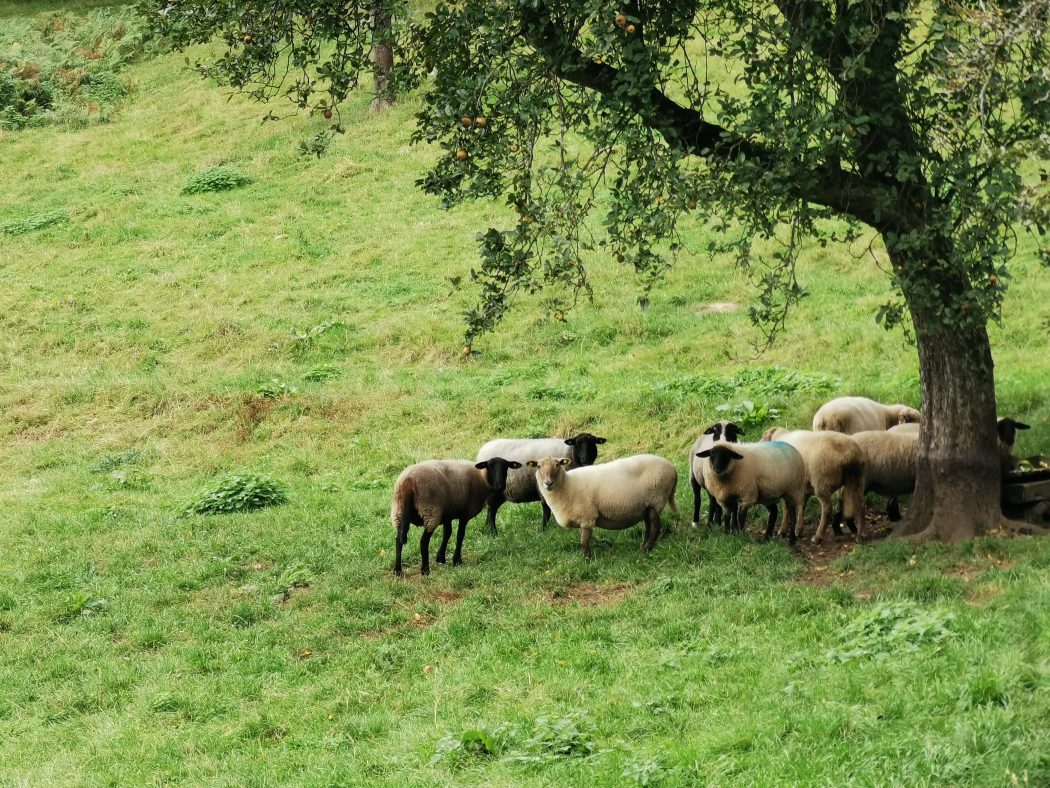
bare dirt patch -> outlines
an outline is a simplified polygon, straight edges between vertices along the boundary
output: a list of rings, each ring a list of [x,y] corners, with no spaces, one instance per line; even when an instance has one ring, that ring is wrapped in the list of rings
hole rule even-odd
[[[694,311],[698,315],[717,314],[730,313],[736,311],[740,308],[738,304],[730,302],[714,302],[703,305]]]
[[[629,584],[598,585],[594,584],[582,584],[561,589],[556,589],[550,593],[550,602],[555,605],[564,606],[574,603],[583,606],[592,606],[616,604],[622,601],[633,591],[634,586]]]
[[[852,533],[844,528],[845,535],[840,537],[833,534],[829,528],[821,544],[815,545],[811,542],[812,530],[807,528],[807,536],[796,543],[796,553],[805,561],[806,566],[796,579],[800,582],[819,587],[826,587],[836,582],[841,582],[852,573],[833,569],[832,564],[859,547]],[[893,524],[883,517],[869,517],[866,524],[863,544],[870,544],[885,540],[892,532]]]

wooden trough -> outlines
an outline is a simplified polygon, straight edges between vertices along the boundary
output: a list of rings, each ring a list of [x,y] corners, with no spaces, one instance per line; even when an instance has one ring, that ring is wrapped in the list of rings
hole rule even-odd
[[[1027,459],[1027,467],[1012,471],[1004,475],[1002,489],[1002,509],[1007,516],[1028,521],[1037,524],[1042,524],[1050,520],[1050,455],[1036,455]]]

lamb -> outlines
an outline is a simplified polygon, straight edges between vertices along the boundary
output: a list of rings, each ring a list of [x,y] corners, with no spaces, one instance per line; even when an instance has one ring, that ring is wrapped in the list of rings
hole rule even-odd
[[[701,434],[694,444],[688,458],[691,471],[690,480],[694,496],[694,511],[691,525],[698,528],[701,506],[701,491],[705,489],[703,478],[703,469],[707,461],[698,457],[698,452],[708,448],[718,441],[737,442],[737,438],[746,434],[739,426],[729,421],[720,421],[710,427]],[[720,523],[722,518],[722,509],[708,490],[709,506],[707,524]]]
[[[813,431],[833,431],[849,434],[865,431],[884,430],[901,423],[920,423],[921,415],[918,410],[902,404],[885,405],[864,397],[840,397],[825,404],[818,409],[813,419]]]
[[[509,470],[520,469],[521,462],[496,457],[477,463],[465,460],[432,460],[411,465],[401,472],[395,484],[391,509],[391,518],[395,531],[395,576],[403,576],[402,549],[408,538],[409,524],[420,525],[424,528],[420,541],[421,575],[429,575],[429,543],[432,534],[440,524],[444,528],[442,541],[435,559],[440,564],[445,563],[447,546],[450,538],[453,519],[458,519],[459,523],[452,566],[462,565],[462,547],[467,523],[481,511],[492,496],[505,488]]]
[[[602,464],[570,469],[570,459],[553,457],[527,461],[525,465],[534,472],[538,488],[560,527],[581,529],[580,544],[584,557],[592,558],[591,540],[593,528],[624,530],[642,521],[645,525],[642,552],[650,552],[661,532],[660,514],[668,505],[677,519],[678,513],[675,498],[677,471],[668,460],[654,455],[643,454],[627,457]]]
[[[597,445],[604,444],[607,439],[584,432],[570,438],[528,439],[498,439],[490,441],[481,447],[475,459],[479,462],[498,456],[514,457],[521,462],[532,460],[538,461],[547,457],[569,458],[571,468],[593,465],[598,455]],[[491,498],[488,507],[487,521],[490,534],[497,535],[496,514],[501,505],[506,501],[517,503],[540,501],[542,508],[542,528],[546,530],[551,514],[551,510],[541,496],[536,486],[535,475],[531,470],[523,469],[508,475],[506,489]]]
[[[817,497],[821,507],[820,521],[812,540],[814,544],[820,543],[833,514],[832,495],[840,489],[847,522],[859,542],[863,538],[864,492],[864,476],[865,460],[863,451],[851,437],[835,432],[813,432],[806,430],[791,431],[781,428],[772,428],[763,435],[762,441],[782,441],[794,447],[801,455],[806,468],[809,494]]]
[[[1031,426],[1006,417],[997,419],[997,429],[1001,471],[1005,474],[1017,469],[1018,460],[1013,456],[1013,448],[1016,441],[1017,430],[1028,430]]]
[[[756,503],[764,504],[770,515],[764,538],[769,539],[772,535],[777,516],[776,503],[783,498],[786,508],[785,521],[790,542],[794,544],[796,535],[802,534],[807,487],[806,469],[801,455],[794,447],[778,441],[737,444],[720,442],[708,449],[700,451],[697,456],[709,460],[704,470],[705,487],[729,513],[731,528],[741,531],[746,520],[747,510]]]

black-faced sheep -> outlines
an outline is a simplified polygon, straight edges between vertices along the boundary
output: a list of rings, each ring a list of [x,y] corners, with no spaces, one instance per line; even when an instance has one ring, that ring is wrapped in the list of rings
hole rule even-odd
[[[802,533],[804,508],[807,490],[806,470],[802,457],[795,448],[785,443],[775,441],[743,444],[719,443],[698,453],[699,457],[710,460],[704,470],[705,486],[729,515],[730,530],[742,530],[748,509],[755,504],[763,504],[770,514],[765,533],[766,540],[772,536],[777,516],[776,503],[783,498],[786,509],[785,523],[791,543]]]
[[[1013,454],[1013,449],[1016,439],[1018,430],[1029,430],[1030,426],[1010,418],[998,418],[997,425],[997,431],[999,443],[1000,466],[1003,475],[1017,469],[1018,461]]]
[[[459,523],[453,560],[453,566],[462,564],[462,546],[467,523],[480,512],[493,494],[505,488],[508,471],[521,468],[519,462],[496,457],[477,463],[465,460],[431,460],[412,465],[403,470],[395,484],[391,509],[391,518],[395,531],[395,575],[402,576],[402,549],[407,540],[410,523],[424,528],[420,541],[421,575],[429,574],[429,544],[432,534],[440,524],[444,528],[442,541],[436,556],[437,563],[445,563],[447,546],[450,538],[453,520],[458,519]]]
[[[672,464],[665,459],[654,455],[635,455],[602,464],[570,469],[568,459],[551,457],[525,463],[535,474],[538,489],[561,527],[581,529],[580,546],[585,557],[590,558],[592,529],[624,530],[640,522],[646,523],[642,549],[646,552],[650,551],[661,533],[660,514],[668,505],[677,519],[678,512],[675,500],[677,472]]]
[[[708,448],[720,441],[735,443],[739,437],[745,434],[739,426],[729,421],[720,421],[710,427],[701,434],[694,444],[688,458],[691,471],[690,480],[694,496],[694,507],[692,526],[698,528],[701,508],[701,492],[705,489],[703,479],[703,469],[707,461],[697,456],[699,452]],[[707,524],[721,523],[722,510],[713,496],[708,492],[709,504]]]
[[[884,430],[901,423],[920,422],[921,416],[918,410],[902,404],[885,405],[864,397],[841,397],[830,401],[819,408],[814,416],[812,426],[814,431],[826,430],[849,434],[865,431]]]
[[[595,436],[589,433],[581,433],[571,438],[525,439],[498,439],[490,441],[480,448],[476,460],[480,462],[496,456],[512,457],[521,462],[538,461],[547,457],[564,458],[569,459],[571,468],[593,465],[598,455],[597,446],[606,442],[606,438]],[[537,490],[534,471],[523,468],[508,474],[506,488],[490,499],[487,516],[488,528],[493,535],[497,535],[496,514],[504,502],[521,503],[540,501],[542,508],[542,528],[546,529],[552,512]]]
[[[864,478],[865,456],[859,445],[849,436],[834,432],[814,432],[806,430],[791,431],[780,428],[772,428],[763,434],[763,440],[782,441],[794,447],[801,455],[806,468],[809,494],[814,495],[820,503],[821,509],[820,521],[812,539],[814,545],[822,541],[825,531],[833,516],[832,495],[840,490],[847,523],[856,534],[859,542],[863,537],[864,509]]]

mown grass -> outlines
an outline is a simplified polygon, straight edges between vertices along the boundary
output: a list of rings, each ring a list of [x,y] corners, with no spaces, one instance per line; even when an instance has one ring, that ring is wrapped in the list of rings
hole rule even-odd
[[[832,585],[799,583],[800,563],[784,546],[680,528],[643,559],[638,531],[600,535],[593,564],[581,560],[574,532],[540,532],[538,506],[504,507],[496,540],[471,525],[462,568],[439,567],[421,580],[413,533],[406,581],[391,578],[390,486],[404,464],[428,457],[468,457],[494,435],[543,435],[585,428],[609,437],[605,457],[655,450],[685,468],[685,452],[722,402],[750,399],[782,409],[785,424],[802,424],[830,392],[916,401],[915,351],[874,324],[874,310],[887,296],[886,280],[869,259],[815,246],[805,255],[800,278],[811,293],[774,349],[755,359],[746,312],[705,313],[711,301],[747,305],[749,283],[725,261],[686,253],[644,314],[635,307],[636,286],[612,260],[591,261],[599,299],[557,323],[527,297],[476,358],[462,358],[459,314],[471,299],[446,282],[475,264],[473,233],[506,218],[499,207],[483,204],[445,212],[414,187],[432,152],[410,146],[412,98],[384,116],[367,115],[364,95],[349,110],[349,130],[323,159],[299,157],[296,142],[323,126],[310,117],[261,126],[259,108],[198,81],[174,55],[129,70],[137,94],[109,125],[80,130],[42,129],[0,137],[0,226],[59,210],[69,219],[0,238],[0,437],[0,781],[31,784],[184,782],[224,784],[707,784],[985,785],[1050,782],[1050,549],[1040,540],[981,540],[958,548],[867,545],[834,566]],[[994,342],[1002,411],[1035,425],[1020,438],[1022,455],[1048,445],[1047,276],[1025,246]],[[180,512],[220,476],[239,471],[268,474],[284,484],[290,502],[250,514],[187,517]],[[874,637],[863,654],[841,662],[850,626],[903,604],[906,638]],[[180,194],[192,174],[215,164],[232,167],[253,181],[229,192]],[[448,743],[481,729],[494,753]],[[702,249],[705,227],[688,227],[689,247]],[[773,365],[798,371],[802,383],[788,386]]]

